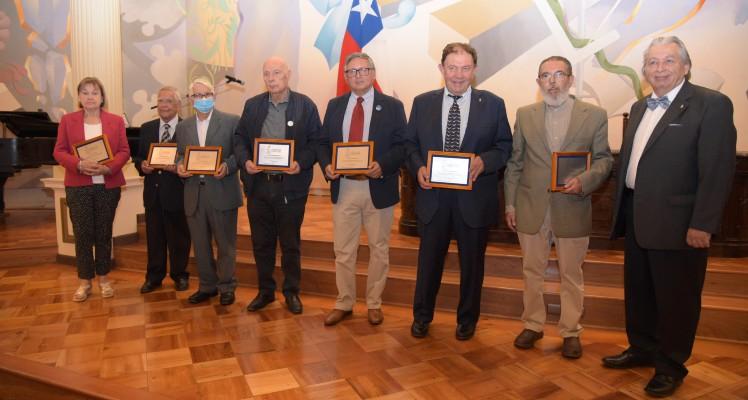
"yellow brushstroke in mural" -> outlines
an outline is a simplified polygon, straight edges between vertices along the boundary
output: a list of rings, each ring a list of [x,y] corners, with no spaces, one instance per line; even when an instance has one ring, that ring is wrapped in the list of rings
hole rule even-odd
[[[669,32],[681,26],[691,19],[700,11],[704,4],[706,0],[700,0],[688,14],[669,27],[657,33],[659,34]],[[615,61],[621,60],[623,58],[644,39],[651,35],[647,35],[640,38],[634,40],[630,42],[618,56]],[[636,8],[640,6],[641,2],[636,6]],[[636,15],[632,12],[632,16]],[[638,8],[636,12],[638,14]]]
[[[532,0],[519,0],[505,1],[498,6],[496,0],[463,0],[432,13],[433,17],[439,20],[448,27],[469,40],[502,22],[508,19],[532,5]]]
[[[643,0],[639,0],[639,1],[634,7],[631,14],[630,15],[624,22],[624,24],[632,24],[635,18],[638,14],[641,8]]]

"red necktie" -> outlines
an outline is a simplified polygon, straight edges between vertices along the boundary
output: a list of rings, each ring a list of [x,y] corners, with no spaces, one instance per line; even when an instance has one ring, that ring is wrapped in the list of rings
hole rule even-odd
[[[348,141],[350,142],[359,141],[363,141],[363,135],[364,113],[362,103],[364,99],[361,97],[357,97],[357,102],[353,110],[349,132],[349,136]]]

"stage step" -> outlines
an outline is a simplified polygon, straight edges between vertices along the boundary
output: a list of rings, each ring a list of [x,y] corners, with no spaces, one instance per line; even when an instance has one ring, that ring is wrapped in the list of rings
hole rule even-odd
[[[702,313],[698,336],[748,342],[748,296],[745,289],[748,285],[748,274],[743,266],[745,260],[733,259],[710,259],[703,299]],[[623,329],[624,320],[622,256],[620,252],[591,252],[585,265],[585,311],[583,325]],[[491,315],[518,319],[522,311],[522,294],[521,259],[518,248],[491,248],[487,253],[482,306],[482,312]],[[336,296],[333,243],[305,239],[302,244],[302,292],[329,296]],[[410,306],[415,286],[417,250],[414,246],[404,246],[390,249],[391,266],[383,302]],[[459,272],[455,245],[448,256],[437,305],[440,309],[454,311],[458,303],[459,283]],[[237,278],[241,285],[256,287],[256,273],[250,239],[246,234],[238,237]],[[142,237],[138,243],[115,247],[117,266],[129,269],[144,270],[146,263],[145,241]],[[545,297],[547,304],[560,304],[558,271],[554,261],[546,272]],[[360,299],[365,290],[368,248],[361,245],[357,270],[357,292]],[[548,312],[549,323],[555,323],[559,315]],[[278,267],[275,276],[280,287],[283,277]],[[196,277],[194,262],[190,262],[191,275]],[[246,303],[251,299],[238,299]]]

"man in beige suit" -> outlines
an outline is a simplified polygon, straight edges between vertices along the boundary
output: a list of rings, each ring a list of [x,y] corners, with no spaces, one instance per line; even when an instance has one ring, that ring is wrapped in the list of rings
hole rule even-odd
[[[574,82],[570,61],[562,57],[554,56],[541,61],[537,80],[544,101],[520,108],[516,117],[512,155],[505,172],[506,224],[518,234],[523,256],[523,272],[525,285],[523,319],[525,328],[515,340],[514,345],[522,349],[532,348],[536,340],[542,338],[546,315],[543,297],[543,283],[551,242],[555,242],[561,282],[561,314],[558,326],[563,340],[562,356],[569,358],[579,358],[583,354],[579,338],[582,328],[579,322],[583,311],[583,281],[582,266],[588,246],[591,227],[591,193],[597,189],[610,173],[613,160],[609,148],[607,136],[607,115],[604,109],[577,100],[568,94]],[[563,191],[550,193],[552,152],[591,152],[591,168],[565,180]]]

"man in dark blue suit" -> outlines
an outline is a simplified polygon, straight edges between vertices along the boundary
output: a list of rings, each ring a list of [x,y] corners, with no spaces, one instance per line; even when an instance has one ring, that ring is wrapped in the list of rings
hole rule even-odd
[[[177,124],[181,119],[177,116],[182,103],[177,88],[164,87],[159,90],[157,107],[159,118],[145,123],[141,126],[138,152],[133,158],[134,165],[144,179],[143,199],[145,209],[148,261],[145,282],[140,289],[141,293],[149,293],[162,286],[162,281],[166,275],[167,248],[170,268],[170,276],[173,280],[177,291],[187,290],[189,286],[187,267],[190,247],[190,236],[184,210],[184,186],[181,178],[176,173],[176,166],[157,168],[151,167],[148,161],[149,150],[152,143],[176,143],[175,133]]]
[[[420,94],[414,100],[407,128],[406,142],[408,167],[418,180],[416,207],[421,240],[419,248],[418,268],[414,301],[414,320],[410,332],[415,337],[425,337],[433,317],[436,298],[441,281],[444,261],[452,235],[457,239],[460,268],[460,298],[457,313],[456,339],[467,340],[473,336],[480,313],[480,305],[488,227],[498,219],[498,173],[506,164],[511,152],[512,139],[503,100],[492,93],[471,88],[477,66],[477,52],[467,43],[450,43],[443,50],[439,69],[443,76],[446,88]],[[472,190],[460,190],[432,188],[428,178],[427,163],[429,150],[466,152],[476,154],[470,167],[469,176],[473,183]]]
[[[691,355],[701,309],[701,293],[705,279],[708,251],[712,235],[718,232],[734,175],[737,135],[733,120],[733,106],[729,98],[721,93],[690,83],[691,59],[682,41],[675,36],[655,38],[645,52],[642,72],[653,90],[652,95],[638,101],[631,106],[631,118],[624,135],[620,155],[612,237],[625,236],[624,271],[624,284],[626,327],[629,348],[620,354],[603,358],[603,365],[609,368],[655,367],[655,374],[644,389],[650,396],[663,397],[673,394],[688,373],[685,363]]]
[[[381,309],[381,296],[385,287],[389,265],[389,238],[394,215],[394,206],[399,200],[399,170],[404,158],[404,134],[406,123],[404,108],[400,101],[375,90],[374,84],[376,73],[373,61],[366,53],[352,53],[346,58],[344,66],[344,77],[351,91],[330,101],[324,119],[318,155],[320,165],[331,184],[331,199],[333,203],[334,243],[336,262],[336,280],[338,294],[334,309],[325,319],[325,325],[334,325],[351,314],[356,301],[356,265],[361,225],[366,229],[370,254],[367,274],[366,295],[368,321],[374,326],[384,321]],[[331,163],[331,143],[373,141],[373,160],[361,174],[342,175],[334,173]]]

